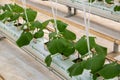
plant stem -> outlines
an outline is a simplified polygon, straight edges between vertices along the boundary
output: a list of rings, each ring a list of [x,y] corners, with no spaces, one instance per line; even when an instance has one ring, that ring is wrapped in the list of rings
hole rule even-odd
[[[80,58],[80,56],[78,52],[77,55],[78,53],[78,58]]]

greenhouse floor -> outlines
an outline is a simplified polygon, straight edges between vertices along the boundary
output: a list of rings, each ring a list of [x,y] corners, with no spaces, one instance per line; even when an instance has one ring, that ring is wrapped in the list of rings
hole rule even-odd
[[[0,75],[6,80],[61,80],[54,76],[53,73],[50,72],[49,69],[45,68],[43,68],[45,67],[39,64],[41,63],[39,63],[34,59],[26,53],[17,47],[8,40],[7,39],[1,40],[0,43]]]

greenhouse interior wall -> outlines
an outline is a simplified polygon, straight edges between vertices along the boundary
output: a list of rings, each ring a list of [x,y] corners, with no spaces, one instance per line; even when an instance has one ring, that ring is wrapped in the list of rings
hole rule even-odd
[[[0,0],[0,80],[120,80],[120,34],[120,0],[62,0]]]

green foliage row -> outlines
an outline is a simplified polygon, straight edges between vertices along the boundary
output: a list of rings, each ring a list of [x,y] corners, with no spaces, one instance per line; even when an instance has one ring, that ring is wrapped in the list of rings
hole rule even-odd
[[[115,5],[114,10],[115,11],[120,11],[120,5]],[[106,3],[110,4],[114,4],[114,0],[105,0]],[[96,0],[87,0],[90,2],[94,2]],[[97,0],[100,1],[104,1],[102,0]]]
[[[91,70],[91,74],[93,74],[93,80],[96,80],[98,76],[99,77],[102,76],[103,78],[108,79],[113,78],[117,76],[119,76],[120,72],[120,64],[118,64],[115,62],[107,64],[105,64],[105,61],[107,53],[107,48],[104,47],[100,45],[95,42],[95,37],[89,37],[90,47],[91,53],[89,53],[87,44],[87,40],[86,36],[82,36],[79,40],[76,40],[76,36],[75,33],[71,32],[72,31],[67,30],[67,24],[61,21],[57,20],[57,27],[58,31],[55,31],[49,34],[49,42],[47,43],[47,47],[50,53],[51,54],[47,56],[45,60],[46,63],[48,67],[50,67],[52,60],[52,55],[59,54],[63,55],[67,57],[72,55],[77,51],[81,57],[78,57],[83,61],[79,62],[78,62],[72,65],[68,70],[70,76],[74,76],[81,75],[83,73],[84,69]],[[54,21],[53,20],[50,20],[43,22],[48,24],[50,22],[54,23]],[[86,59],[83,59],[87,57],[90,57]],[[89,55],[90,54],[92,55]]]
[[[49,40],[47,43],[47,47],[50,53],[45,59],[45,62],[49,68],[52,62],[52,56],[56,54],[60,54],[65,56],[68,57],[72,55],[76,52],[78,52],[78,55],[80,55],[81,62],[77,62],[72,65],[68,70],[70,76],[75,76],[80,75],[83,73],[84,69],[91,70],[91,74],[93,74],[93,79],[95,80],[100,76],[104,77],[105,79],[109,79],[118,76],[120,73],[120,65],[115,62],[107,64],[105,64],[105,60],[107,53],[107,48],[104,47],[96,43],[95,38],[90,36],[89,38],[90,46],[90,50],[91,52],[88,51],[87,40],[86,36],[82,36],[79,40],[76,40],[76,34],[73,32],[67,29],[68,24],[65,23],[59,20],[56,20],[56,26],[53,19],[44,21],[45,22],[40,22],[36,20],[37,12],[29,8],[25,9],[20,6],[16,4],[7,4],[3,6],[0,6],[0,20],[4,22],[5,23],[11,21],[18,24],[19,22],[19,18],[23,20],[24,21],[21,26],[21,31],[22,31],[21,35],[17,41],[16,42],[19,47],[22,47],[27,45],[30,44],[31,40],[34,38],[36,39],[44,36],[44,32],[43,30],[47,27],[49,23],[52,23],[54,28],[54,31],[49,34]],[[86,58],[87,57],[89,58]]]
[[[14,24],[17,24],[16,27],[21,27],[22,33],[18,40],[16,42],[19,47],[21,47],[29,44],[32,39],[35,38],[35,39],[43,37],[44,33],[43,30],[44,28],[42,27],[42,23],[36,20],[37,12],[29,8],[25,9],[22,7],[16,4],[5,4],[4,6],[0,6],[0,13],[1,11],[0,16],[0,20],[5,23],[8,22],[14,22]],[[20,20],[24,21],[22,22],[24,23],[19,23]],[[18,25],[21,24],[20,26]]]

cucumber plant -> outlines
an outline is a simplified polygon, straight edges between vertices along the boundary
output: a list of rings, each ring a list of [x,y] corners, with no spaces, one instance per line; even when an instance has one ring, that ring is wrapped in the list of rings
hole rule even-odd
[[[18,25],[22,26],[21,30],[22,32],[20,36],[16,42],[19,47],[21,47],[29,44],[32,39],[35,38],[35,39],[43,37],[44,34],[42,24],[41,22],[36,20],[37,12],[29,8],[25,9],[22,7],[16,4],[6,4],[2,6],[0,6],[0,20],[5,23],[6,22],[14,22],[14,26],[20,26]],[[19,23],[19,20],[23,20],[23,23]]]
[[[75,50],[74,43],[74,39],[75,41],[76,37],[75,33],[74,33],[66,28],[68,27],[66,26],[69,26],[65,23],[59,20],[56,21],[57,25],[58,26],[56,26],[58,30],[58,32],[55,30],[49,34],[49,41],[47,43],[47,47],[50,53],[51,54],[47,56],[45,60],[45,61],[47,65],[47,66],[51,66],[50,65],[52,61],[52,55],[59,54],[63,55],[67,57],[73,54],[74,54]],[[48,20],[42,23],[48,25],[49,21],[50,22],[54,24],[54,20]]]
[[[48,67],[50,67],[52,60],[52,55],[59,54],[67,56],[73,55],[75,52],[76,51],[78,52],[80,56],[79,55],[80,61],[76,61],[68,70],[70,76],[74,76],[81,75],[85,69],[92,71],[90,72],[93,76],[93,80],[95,80],[99,77],[101,76],[105,79],[108,79],[113,78],[117,76],[119,76],[120,72],[120,64],[116,63],[118,62],[114,62],[107,64],[105,64],[106,57],[107,53],[107,48],[104,47],[96,43],[95,38],[96,37],[89,37],[90,47],[90,53],[89,53],[87,45],[87,41],[86,36],[82,36],[77,42],[76,39],[76,35],[72,32],[71,31],[67,32],[66,31],[67,24],[58,20],[56,21],[57,25],[58,32],[57,33],[55,29],[54,32],[53,32],[49,34],[49,41],[47,43],[47,47],[50,53],[45,59],[45,63],[46,63]],[[42,23],[46,26],[50,22],[54,23],[54,20],[49,20]],[[109,73],[109,69],[111,69],[111,73]]]
[[[42,27],[42,23],[41,22],[36,20],[37,12],[31,9],[26,9],[26,14],[25,11],[22,15],[22,17],[25,22],[22,26],[22,31],[23,31],[21,35],[17,41],[16,42],[19,47],[20,47],[30,44],[31,40],[33,40],[35,37],[35,39],[43,37],[44,35],[43,29],[45,28]]]
[[[21,15],[22,12],[23,14],[24,9],[18,5],[16,4],[6,4],[3,6],[1,6],[0,20],[1,20],[5,23],[7,20],[8,22],[13,21],[15,23],[19,18]]]
[[[49,40],[47,44],[48,51],[51,53],[45,58],[45,63],[46,63],[48,67],[50,67],[52,60],[52,56],[56,54],[60,54],[68,57],[72,55],[77,51],[79,55],[80,61],[78,61],[68,68],[68,71],[70,76],[75,76],[80,75],[84,72],[84,68],[85,69],[92,71],[90,72],[93,76],[93,80],[94,80],[98,79],[96,78],[101,76],[105,79],[108,79],[113,78],[119,75],[120,75],[120,64],[119,64],[116,62],[105,64],[105,61],[107,53],[107,49],[104,47],[100,45],[95,42],[95,37],[89,37],[90,47],[90,51],[88,51],[87,42],[86,36],[82,36],[77,42],[76,38],[76,34],[71,31],[67,29],[67,24],[59,20],[56,20],[56,26],[55,28],[55,23],[53,19],[49,20],[46,21],[42,23],[36,20],[37,12],[31,9],[27,8],[25,13],[23,8],[16,4],[7,4],[3,6],[0,6],[0,20],[4,22],[9,21],[11,21],[16,22],[19,18],[20,16],[24,21],[24,23],[22,23],[22,27],[21,30],[22,32],[20,36],[16,42],[19,47],[22,47],[27,45],[30,44],[31,40],[34,38],[36,39],[44,36],[44,34],[43,30],[46,29],[47,25],[51,22],[52,23],[54,27],[54,31],[49,34]],[[116,11],[119,11],[117,7]]]

